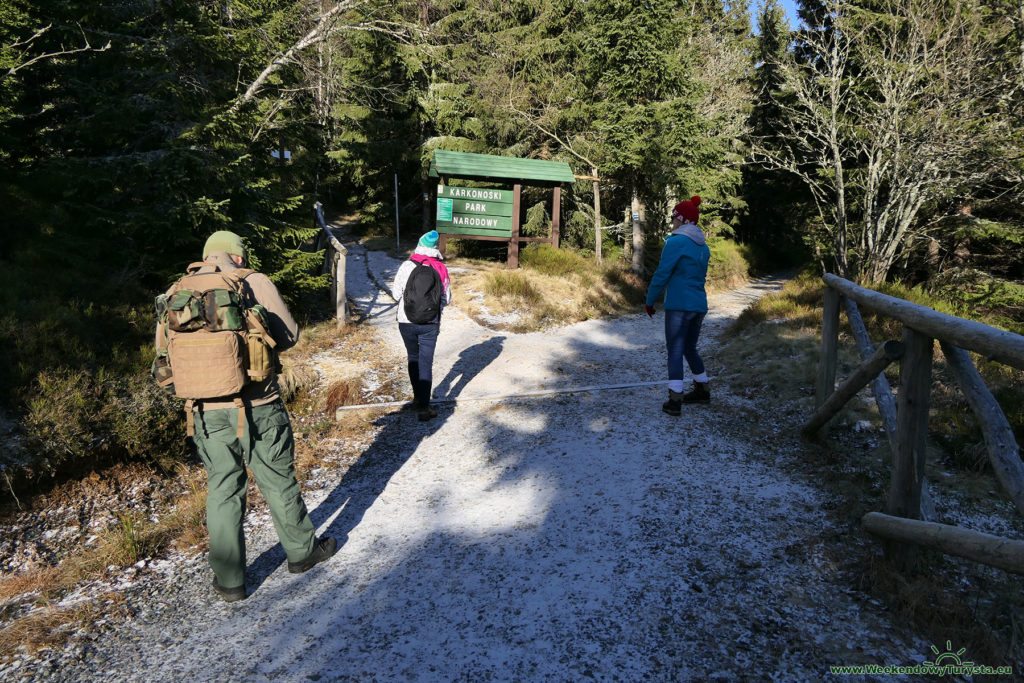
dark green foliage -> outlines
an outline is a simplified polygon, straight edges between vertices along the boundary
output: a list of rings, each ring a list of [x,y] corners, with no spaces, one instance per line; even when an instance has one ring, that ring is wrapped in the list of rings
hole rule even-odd
[[[806,190],[795,176],[783,171],[765,169],[749,162],[743,166],[743,191],[746,207],[738,232],[741,239],[763,254],[768,272],[806,257],[802,242],[801,228],[808,219],[812,208]],[[755,44],[752,81],[753,99],[750,115],[750,136],[760,144],[771,147],[778,145],[786,134],[786,118],[781,105],[789,96],[785,92],[780,62],[785,59],[792,37],[782,8],[776,0],[768,0],[758,14],[759,35]]]
[[[5,208],[5,228],[0,234],[0,341],[7,350],[7,361],[0,366],[0,403],[27,416],[24,425],[37,454],[53,466],[104,453],[112,457],[144,457],[180,449],[181,435],[169,443],[180,409],[149,393],[148,365],[154,322],[151,301],[200,256],[205,238],[216,229],[231,229],[247,239],[251,265],[268,272],[291,302],[323,284],[316,272],[321,256],[299,251],[314,236],[307,182],[315,165],[317,138],[286,100],[273,116],[259,99],[233,111],[239,82],[256,75],[276,48],[275,35],[290,41],[298,8],[285,0],[216,3],[126,3],[109,0],[55,0],[47,3],[15,0],[0,9],[0,14],[0,171],[0,200]],[[270,156],[283,144],[294,153],[286,166]],[[279,86],[298,75],[286,70],[278,76]]]
[[[157,387],[147,375],[127,375],[109,374],[101,368],[95,372],[61,368],[39,372],[28,393],[26,418],[23,423],[27,444],[35,460],[31,468],[37,474],[69,474],[125,459],[150,459],[162,462],[181,457],[184,451],[184,414],[181,401],[170,397]]]

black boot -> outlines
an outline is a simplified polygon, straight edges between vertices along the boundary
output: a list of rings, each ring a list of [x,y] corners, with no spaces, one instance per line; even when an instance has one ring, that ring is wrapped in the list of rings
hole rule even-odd
[[[429,381],[419,381],[417,384],[416,400],[418,417],[418,421],[427,421],[436,416],[436,410],[430,406],[430,397],[431,389]]]
[[[337,540],[331,537],[323,537],[317,539],[311,552],[306,558],[298,562],[287,561],[288,573],[302,573],[310,569],[315,565],[328,559],[336,553],[337,549]]]
[[[694,382],[693,387],[691,391],[682,396],[682,402],[687,404],[696,403],[710,403],[710,394],[707,382]]]
[[[681,406],[684,398],[682,393],[669,390],[669,400],[662,405],[662,411],[670,415],[677,416],[681,415]]]

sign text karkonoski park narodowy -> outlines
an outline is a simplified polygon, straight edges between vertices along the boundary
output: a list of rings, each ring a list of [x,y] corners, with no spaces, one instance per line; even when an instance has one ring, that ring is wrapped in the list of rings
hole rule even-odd
[[[514,191],[506,189],[459,187],[439,184],[437,196],[437,230],[442,233],[483,235],[498,237],[511,237]]]

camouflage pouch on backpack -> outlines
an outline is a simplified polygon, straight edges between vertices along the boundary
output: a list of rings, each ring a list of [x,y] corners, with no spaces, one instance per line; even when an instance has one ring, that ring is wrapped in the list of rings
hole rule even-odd
[[[173,381],[173,375],[167,349],[168,336],[167,332],[168,326],[168,298],[166,294],[161,294],[155,298],[155,312],[158,323],[163,326],[164,332],[163,339],[159,340],[157,344],[156,355],[151,365],[150,373],[154,380],[163,391],[174,396],[175,391]]]
[[[167,320],[169,328],[176,332],[192,332],[206,327],[206,319],[204,313],[203,300],[200,293],[193,290],[182,289],[173,294],[167,303]]]
[[[206,329],[213,332],[226,330],[239,331],[245,329],[245,324],[242,301],[237,292],[225,289],[213,289],[204,293],[202,298],[204,316],[206,323]]]

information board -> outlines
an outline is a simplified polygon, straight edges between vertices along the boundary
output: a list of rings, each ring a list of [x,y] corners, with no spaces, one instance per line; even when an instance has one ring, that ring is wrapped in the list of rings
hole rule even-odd
[[[476,188],[445,185],[437,185],[437,205],[436,228],[441,233],[476,235],[495,237],[511,237],[514,191],[500,188]]]

